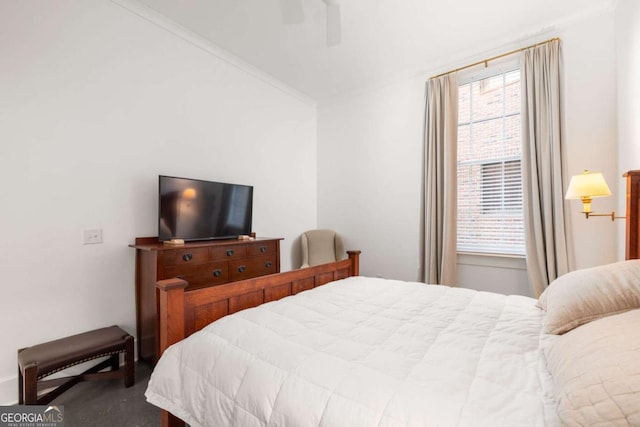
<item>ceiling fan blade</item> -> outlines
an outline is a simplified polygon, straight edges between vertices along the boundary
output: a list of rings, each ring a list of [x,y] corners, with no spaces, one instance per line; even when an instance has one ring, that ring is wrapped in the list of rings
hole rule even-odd
[[[327,46],[334,46],[338,45],[341,41],[341,32],[340,5],[334,0],[332,1],[330,0],[325,2],[327,6]]]
[[[302,6],[302,0],[280,0],[282,17],[283,24],[301,24],[304,20],[304,14]]]

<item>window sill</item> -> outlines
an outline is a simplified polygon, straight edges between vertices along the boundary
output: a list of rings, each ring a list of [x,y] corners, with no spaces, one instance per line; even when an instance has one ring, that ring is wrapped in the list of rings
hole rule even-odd
[[[519,255],[495,254],[462,252],[457,252],[457,264],[501,268],[506,268],[522,270],[526,270],[526,257]]]

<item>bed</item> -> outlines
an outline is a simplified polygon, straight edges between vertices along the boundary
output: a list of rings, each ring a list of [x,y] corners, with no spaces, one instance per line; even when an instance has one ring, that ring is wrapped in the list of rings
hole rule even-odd
[[[627,261],[573,272],[556,280],[539,299],[359,276],[359,251],[350,251],[348,260],[209,288],[185,292],[186,282],[176,278],[157,283],[162,357],[155,368],[146,393],[147,401],[163,409],[163,425],[221,426],[281,426],[520,425],[524,426],[575,425],[640,425],[640,263],[638,249],[640,171],[627,173]]]

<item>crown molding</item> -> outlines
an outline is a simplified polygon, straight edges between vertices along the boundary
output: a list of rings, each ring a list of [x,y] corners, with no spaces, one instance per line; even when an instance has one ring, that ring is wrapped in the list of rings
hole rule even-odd
[[[260,69],[252,65],[223,49],[207,39],[184,27],[144,4],[135,0],[109,0],[114,4],[177,37],[186,42],[242,71],[295,98],[313,107],[317,107],[317,101],[311,97],[293,88]]]

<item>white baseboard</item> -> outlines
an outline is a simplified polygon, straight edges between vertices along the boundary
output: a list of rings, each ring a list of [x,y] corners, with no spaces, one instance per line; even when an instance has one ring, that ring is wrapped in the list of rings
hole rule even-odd
[[[18,384],[17,375],[0,379],[0,405],[4,406],[9,405],[16,405],[18,402]]]

